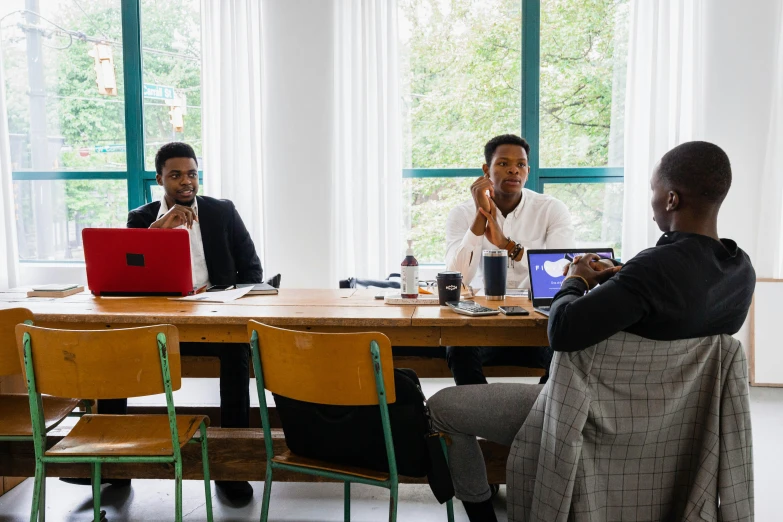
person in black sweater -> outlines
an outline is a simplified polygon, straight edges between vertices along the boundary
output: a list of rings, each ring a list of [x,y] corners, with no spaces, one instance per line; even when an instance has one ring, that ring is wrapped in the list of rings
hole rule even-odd
[[[250,235],[232,202],[198,195],[198,166],[194,150],[187,144],[174,142],[165,145],[158,151],[155,161],[158,183],[166,190],[162,199],[130,211],[127,223],[128,228],[177,228],[183,226],[189,230],[191,249],[191,266],[181,268],[192,271],[194,288],[206,285],[232,285],[240,283],[261,283],[263,271]],[[181,355],[215,356],[220,358],[221,427],[249,428],[249,344],[198,343],[184,342],[180,345]],[[230,500],[239,503],[252,500],[253,488],[247,481],[215,481],[218,491]],[[99,413],[124,414],[127,409],[127,399],[99,401]],[[130,482],[111,480],[113,485],[126,485]]]
[[[737,333],[746,319],[755,286],[755,272],[748,256],[733,240],[719,238],[717,227],[718,213],[731,185],[731,169],[729,159],[723,150],[711,143],[697,141],[681,144],[665,154],[654,170],[651,180],[653,218],[664,234],[655,247],[643,251],[622,266],[606,267],[593,254],[577,258],[566,270],[567,278],[553,301],[548,326],[549,343],[553,350],[571,352],[584,349],[623,331],[654,340],[670,340]],[[524,422],[542,387],[538,385],[499,383],[447,388],[437,393],[429,401],[434,428],[450,435],[449,460],[457,496],[462,500],[471,521],[491,522],[496,520],[481,452],[475,437],[480,437],[509,446]]]

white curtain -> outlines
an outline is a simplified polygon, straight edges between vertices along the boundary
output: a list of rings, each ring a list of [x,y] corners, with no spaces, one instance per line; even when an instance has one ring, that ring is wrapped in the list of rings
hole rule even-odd
[[[350,275],[372,278],[383,277],[398,269],[404,253],[401,235],[401,129],[397,23],[397,0],[336,0],[334,37],[335,41],[334,167],[331,200],[332,215],[331,228],[332,247],[331,280],[335,281]]]
[[[765,163],[759,195],[760,208],[757,254],[753,261],[758,277],[783,278],[783,172],[781,168],[783,164],[783,10],[781,10],[776,58],[771,66],[776,73],[773,85],[770,124],[767,142],[767,149]]]
[[[654,245],[661,233],[653,221],[650,203],[650,177],[653,168],[664,153],[680,143],[700,139],[703,134],[704,110],[704,5],[702,0],[632,0],[625,112],[625,168],[623,230],[623,259],[630,259],[640,251]]]
[[[0,288],[11,288],[17,286],[18,262],[15,210],[13,191],[11,156],[8,125],[3,62],[2,57],[2,49],[0,49],[0,246],[3,252],[0,256]]]
[[[201,0],[202,42],[202,124],[205,195],[233,200],[252,237],[259,256],[264,263],[264,240],[262,150],[262,12],[259,0]]]

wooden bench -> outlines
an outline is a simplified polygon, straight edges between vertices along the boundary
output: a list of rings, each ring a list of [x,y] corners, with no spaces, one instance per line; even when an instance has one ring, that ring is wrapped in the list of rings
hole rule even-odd
[[[263,481],[266,467],[263,433],[261,429],[208,428],[210,474],[213,480],[240,480]],[[0,442],[0,467],[7,476],[20,477],[33,476],[35,465],[33,444],[28,442]],[[103,464],[102,477],[120,478],[172,479],[174,471],[172,466],[161,464]],[[490,483],[505,484],[506,461],[510,448],[481,440],[481,445],[487,465],[487,470]],[[199,445],[191,444],[183,448],[183,471],[185,479],[202,479],[202,473]],[[47,465],[47,477],[89,477],[89,466],[82,464]],[[297,473],[276,471],[275,481],[304,482],[316,482],[327,481],[321,478]],[[273,445],[277,455],[287,450],[282,431],[276,428],[273,432]],[[57,428],[48,435],[47,446],[53,446],[68,432],[68,428]],[[402,483],[425,483],[425,478],[401,478]]]
[[[395,356],[394,360],[396,368],[409,368],[414,370],[420,378],[453,378],[445,359],[426,357],[404,356]],[[219,377],[219,359],[215,357],[189,356],[182,356],[182,377],[204,378]],[[513,366],[486,366],[483,373],[488,377],[539,377],[544,374],[544,370]],[[253,377],[252,367],[250,376]]]

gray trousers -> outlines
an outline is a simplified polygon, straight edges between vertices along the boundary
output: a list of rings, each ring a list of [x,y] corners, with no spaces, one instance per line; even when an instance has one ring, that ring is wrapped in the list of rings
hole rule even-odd
[[[448,446],[449,464],[457,498],[469,502],[479,502],[489,499],[491,495],[483,456],[476,437],[480,437],[496,443],[510,446],[529,413],[544,385],[508,383],[496,383],[452,387],[441,390],[428,400],[429,406],[435,430],[447,433],[452,443]]]

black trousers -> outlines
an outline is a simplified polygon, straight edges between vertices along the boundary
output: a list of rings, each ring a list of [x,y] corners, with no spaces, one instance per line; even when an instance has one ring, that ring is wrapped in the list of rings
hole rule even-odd
[[[249,369],[250,349],[248,344],[230,343],[180,343],[180,355],[205,356],[219,356],[220,363],[221,427],[244,428],[249,427],[249,412],[250,408],[249,385]],[[127,414],[127,399],[98,400],[98,412],[104,414]]]
[[[541,384],[546,383],[549,375],[549,369],[553,354],[553,350],[549,347],[490,347],[451,346],[446,347],[447,361],[457,385],[488,384],[483,372],[483,366],[520,366],[532,368],[544,368],[546,373],[540,379]]]

